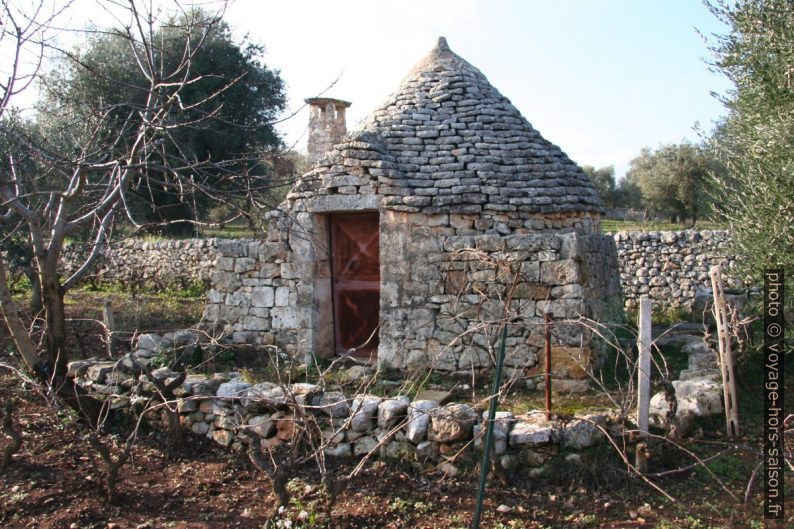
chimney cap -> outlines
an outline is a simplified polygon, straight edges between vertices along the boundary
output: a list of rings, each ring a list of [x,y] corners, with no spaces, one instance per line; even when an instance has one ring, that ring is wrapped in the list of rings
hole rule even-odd
[[[304,100],[307,104],[320,106],[324,106],[329,103],[333,103],[338,109],[340,107],[345,108],[349,107],[353,103],[339,99],[324,97],[312,97]]]

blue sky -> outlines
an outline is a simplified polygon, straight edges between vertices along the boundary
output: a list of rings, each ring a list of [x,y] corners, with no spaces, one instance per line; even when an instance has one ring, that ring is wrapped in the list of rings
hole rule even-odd
[[[708,131],[724,110],[710,92],[725,92],[730,85],[704,62],[710,53],[695,28],[707,35],[726,31],[699,0],[401,0],[397,1],[353,0],[235,0],[227,7],[226,18],[238,35],[246,34],[266,47],[266,65],[279,69],[286,83],[291,112],[301,107],[304,98],[320,94],[339,76],[339,81],[325,94],[354,102],[348,113],[348,129],[352,129],[399,85],[400,80],[435,44],[438,36],[447,36],[451,49],[480,69],[497,89],[507,96],[540,133],[568,153],[577,163],[597,166],[614,165],[620,177],[643,146],[699,139],[693,127],[697,121]],[[70,13],[71,24],[108,26],[113,20],[90,0],[77,0]],[[305,152],[308,110],[304,109],[279,127],[286,142]],[[202,0],[195,2],[210,10],[219,7],[218,0]],[[174,5],[166,0],[152,0],[166,10]]]
[[[723,112],[722,106],[710,95],[711,91],[725,92],[729,84],[703,62],[710,54],[695,28],[706,34],[725,31],[699,0],[640,1],[620,0],[497,1],[453,0],[383,2],[347,1],[330,2],[239,0],[229,7],[227,18],[234,27],[267,45],[266,63],[281,69],[293,109],[305,98],[323,90],[342,72],[341,80],[326,94],[352,101],[347,123],[352,128],[393,91],[415,62],[431,49],[439,35],[447,36],[451,49],[479,68],[546,138],[560,146],[578,163],[598,166],[615,165],[620,176],[642,147],[698,138],[692,127],[698,121],[707,131]],[[305,150],[305,130],[308,117],[306,110],[281,127],[288,140]]]

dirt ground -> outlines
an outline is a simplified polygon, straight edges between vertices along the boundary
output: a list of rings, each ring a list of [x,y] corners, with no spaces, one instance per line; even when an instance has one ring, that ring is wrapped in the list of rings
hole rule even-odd
[[[166,439],[157,431],[143,432],[120,476],[118,504],[110,506],[103,495],[101,466],[80,429],[65,413],[55,413],[13,375],[0,368],[0,401],[13,398],[16,404],[15,418],[24,437],[24,445],[0,480],[0,528],[114,529],[199,528],[413,528],[464,529],[471,523],[478,472],[473,465],[454,478],[421,470],[407,464],[373,461],[341,491],[330,521],[325,518],[318,474],[310,465],[294,471],[290,482],[291,506],[278,514],[267,477],[253,469],[243,454],[234,454],[203,438],[186,436],[185,451],[173,453]],[[645,527],[662,529],[761,528],[762,484],[756,484],[746,505],[741,503],[750,474],[758,459],[746,452],[731,452],[709,463],[710,469],[725,483],[727,492],[702,467],[656,480],[677,501],[671,502],[636,478],[628,475],[612,447],[602,447],[583,453],[581,465],[561,463],[545,476],[531,477],[527,471],[518,471],[507,485],[495,479],[489,482],[482,526],[489,529],[614,528]],[[703,436],[687,447],[705,456],[727,448],[719,433],[719,420],[713,428],[704,428]],[[681,465],[681,456],[661,451],[652,454],[651,472]],[[75,346],[102,349],[94,327],[86,326]],[[794,496],[789,475],[788,521],[777,527],[794,527]],[[346,475],[353,468],[350,461],[331,462],[335,475]],[[15,363],[8,342],[1,341],[0,362]],[[742,440],[741,445],[759,448],[757,429]],[[88,311],[72,304],[69,309],[84,316]],[[0,435],[0,450],[9,440]]]

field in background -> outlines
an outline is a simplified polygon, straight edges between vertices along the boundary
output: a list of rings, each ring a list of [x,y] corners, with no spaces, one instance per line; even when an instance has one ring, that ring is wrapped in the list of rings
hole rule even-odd
[[[603,219],[602,224],[602,233],[610,233],[620,231],[681,231],[694,228],[691,224],[678,223],[661,221],[641,221],[610,219]],[[695,224],[694,229],[701,230],[723,230],[728,228],[727,224],[707,221],[702,221]]]

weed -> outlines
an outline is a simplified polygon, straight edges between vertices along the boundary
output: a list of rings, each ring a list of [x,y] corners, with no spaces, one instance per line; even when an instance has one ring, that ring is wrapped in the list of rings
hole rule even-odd
[[[15,503],[23,501],[28,495],[28,493],[24,492],[17,492],[12,494],[9,498],[9,502],[11,503]]]
[[[744,482],[748,478],[750,469],[745,461],[737,457],[730,455],[726,455],[711,461],[707,465],[710,470],[718,477],[723,480]],[[708,474],[706,470],[698,466],[696,472],[705,476]]]
[[[252,384],[257,382],[257,378],[252,370],[248,368],[243,368],[239,370],[243,381],[247,382]]]
[[[403,513],[407,512],[409,505],[410,507],[410,502],[399,497],[395,497],[391,502],[388,507],[388,511],[396,513]]]

